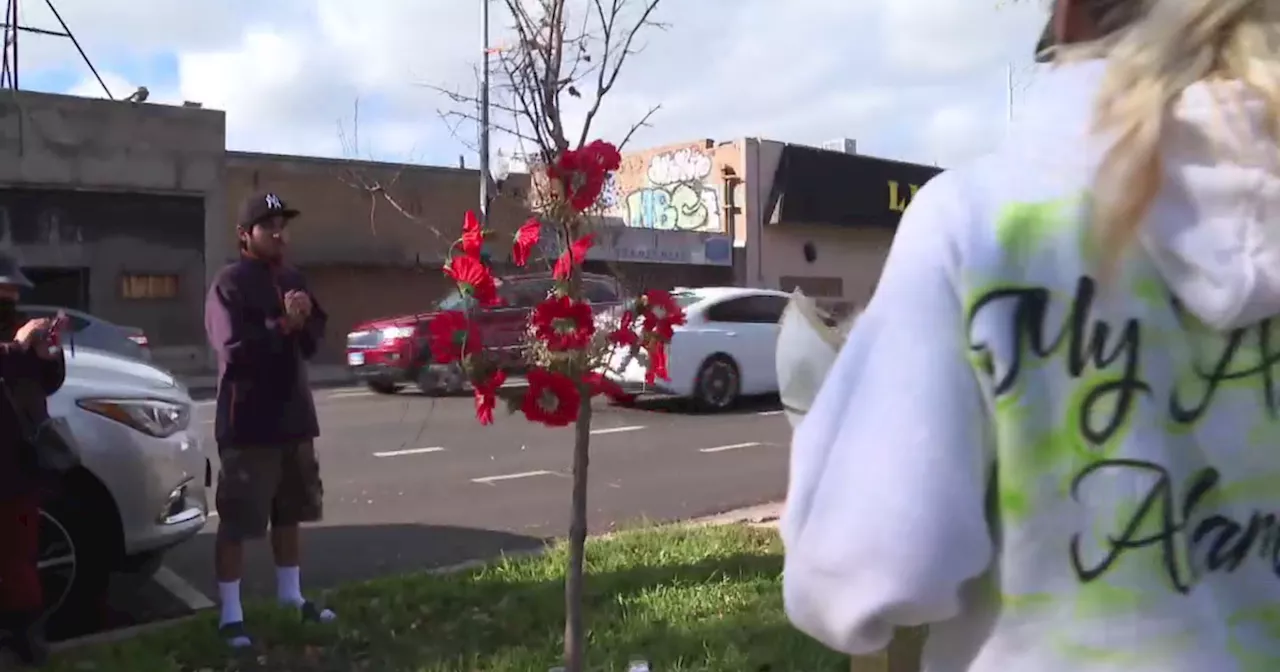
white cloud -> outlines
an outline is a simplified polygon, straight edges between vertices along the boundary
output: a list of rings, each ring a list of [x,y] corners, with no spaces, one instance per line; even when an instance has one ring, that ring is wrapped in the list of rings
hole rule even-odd
[[[1042,12],[1032,4],[997,11],[994,0],[858,0],[664,0],[656,16],[667,28],[648,31],[594,123],[593,136],[618,139],[654,105],[662,105],[648,127],[636,132],[632,148],[706,137],[722,139],[751,135],[808,143],[844,136],[858,138],[860,147],[897,158],[959,160],[995,139],[1004,115],[981,112],[1002,96],[1000,71],[1009,58],[1028,60]],[[193,100],[228,111],[228,143],[236,149],[343,155],[340,122],[351,140],[354,103],[360,100],[359,157],[456,163],[459,153],[470,154],[436,113],[452,103],[423,82],[474,91],[474,66],[481,52],[479,3],[456,0],[223,0],[216,2],[61,0],[57,6],[94,59],[117,73],[109,84],[123,96],[140,84],[150,86],[153,100]],[[71,46],[49,37],[38,50],[23,43],[24,68],[81,67]],[[177,62],[179,81],[171,88],[146,83],[128,64],[165,54]],[[493,45],[510,45],[504,4],[493,1]],[[571,128],[582,122],[585,106],[570,100],[564,113]],[[455,131],[469,141],[475,127],[464,125]],[[81,83],[73,91],[92,95],[92,87]],[[509,139],[494,144],[511,148]]]

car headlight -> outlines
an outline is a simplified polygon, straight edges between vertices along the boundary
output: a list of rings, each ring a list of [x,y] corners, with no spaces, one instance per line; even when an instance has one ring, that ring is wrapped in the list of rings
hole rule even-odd
[[[379,330],[383,340],[393,340],[407,338],[411,337],[414,333],[414,327],[389,327]]]
[[[189,426],[190,416],[188,405],[159,400],[148,399],[79,399],[76,404],[85,410],[121,423],[138,431],[157,438],[165,438],[185,429]]]

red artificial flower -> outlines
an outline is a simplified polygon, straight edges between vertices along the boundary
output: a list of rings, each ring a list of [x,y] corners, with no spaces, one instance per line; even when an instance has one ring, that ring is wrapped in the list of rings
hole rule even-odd
[[[627,392],[615,381],[598,372],[593,372],[586,375],[583,380],[588,386],[593,397],[602,394],[615,403],[626,405],[634,404],[636,396]]]
[[[664,341],[670,340],[673,334],[673,327],[685,324],[686,318],[683,310],[667,291],[650,289],[642,294],[642,327],[644,331],[651,332],[658,335]]]
[[[573,270],[585,260],[587,252],[594,245],[594,234],[589,233],[574,241],[570,246],[557,260],[553,269],[553,275],[555,279],[563,281],[570,279]]]
[[[581,396],[576,383],[565,375],[542,369],[533,368],[526,375],[528,386],[522,404],[522,411],[528,420],[554,427],[566,426],[577,420]]]
[[[499,305],[500,301],[498,297],[495,280],[487,266],[477,257],[466,255],[451,258],[444,268],[444,272],[458,284],[463,293],[468,294],[481,306],[492,306]]]
[[[575,301],[567,296],[549,298],[536,305],[531,313],[530,320],[535,336],[544,342],[550,351],[561,351],[581,349],[588,346],[595,331],[592,310],[588,303]]]
[[[518,267],[524,267],[528,261],[534,247],[539,243],[541,231],[541,222],[536,218],[530,218],[516,232],[512,250],[512,260]]]
[[[646,383],[652,385],[659,379],[666,381],[670,381],[668,370],[668,355],[666,343],[655,339],[648,339],[644,347],[648,357],[648,365],[646,369]]]
[[[506,373],[500,369],[495,371],[482,380],[473,381],[476,417],[481,425],[491,425],[494,420],[494,410],[497,398],[497,392],[506,381]]]
[[[481,336],[479,330],[468,318],[466,314],[460,311],[446,311],[429,320],[428,326],[430,351],[436,363],[448,364],[475,353],[481,348]]]
[[[461,241],[461,248],[464,254],[471,257],[479,258],[483,247],[484,234],[477,216],[473,210],[465,212],[463,230]]]
[[[621,162],[621,155],[615,146],[602,140],[596,140],[577,150],[568,150],[561,153],[549,171],[563,186],[566,198],[571,208],[579,212],[587,210],[596,203],[604,186],[608,172],[619,169]]]
[[[632,347],[639,342],[639,336],[636,332],[634,327],[635,315],[631,310],[624,311],[620,319],[618,328],[608,334],[608,339],[611,344],[621,346]]]

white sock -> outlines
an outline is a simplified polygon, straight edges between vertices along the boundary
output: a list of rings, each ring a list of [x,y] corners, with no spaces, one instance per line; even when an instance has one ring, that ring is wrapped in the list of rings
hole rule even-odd
[[[300,567],[295,566],[291,567],[276,567],[277,589],[277,597],[280,604],[288,606],[301,607],[305,601],[301,591],[300,578]]]
[[[243,622],[243,613],[240,594],[240,580],[219,583],[219,592],[221,611],[220,626],[232,623]]]

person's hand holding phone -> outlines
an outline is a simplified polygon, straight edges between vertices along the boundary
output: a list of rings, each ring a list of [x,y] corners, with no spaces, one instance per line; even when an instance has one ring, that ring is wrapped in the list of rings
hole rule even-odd
[[[40,318],[31,320],[20,327],[15,335],[14,340],[21,345],[31,350],[43,359],[52,359],[56,353],[54,349],[54,333],[65,325],[65,316],[60,315],[55,318]]]

